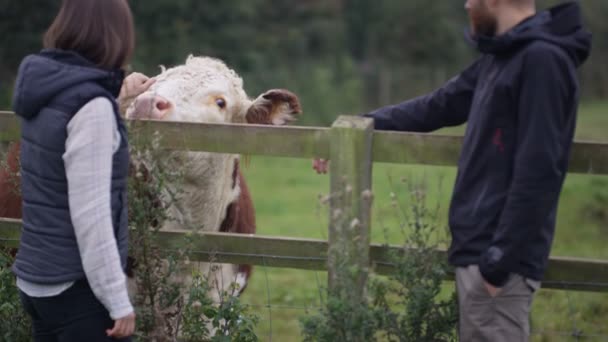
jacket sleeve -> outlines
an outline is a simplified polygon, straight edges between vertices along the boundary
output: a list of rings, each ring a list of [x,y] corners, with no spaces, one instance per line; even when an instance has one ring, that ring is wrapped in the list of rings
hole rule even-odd
[[[380,130],[388,130],[418,132],[430,132],[443,127],[461,125],[467,121],[473,98],[482,59],[480,58],[459,75],[453,78],[442,87],[429,94],[402,103],[381,108],[362,116],[373,118],[375,129]]]
[[[517,140],[512,179],[505,204],[491,245],[486,252],[482,254],[480,262],[480,272],[488,283],[500,287],[507,282],[510,269],[520,261],[520,251],[529,244],[534,243],[529,237],[543,228],[553,211],[563,183],[569,149],[572,139],[571,115],[576,115],[572,106],[576,104],[576,82],[572,67],[565,57],[552,50],[537,48],[526,53],[523,60],[523,67],[518,100]]]

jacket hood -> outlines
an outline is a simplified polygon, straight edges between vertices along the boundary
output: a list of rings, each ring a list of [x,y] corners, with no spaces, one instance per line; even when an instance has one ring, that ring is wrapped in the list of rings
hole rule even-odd
[[[86,82],[95,82],[107,90],[116,98],[119,94],[124,76],[123,70],[105,70],[99,68],[85,58],[74,52],[55,49],[44,49],[40,53],[27,56],[20,65],[15,85],[12,104],[13,110],[16,114],[27,119],[33,118],[58,95],[65,90]]]
[[[543,11],[525,20],[506,33],[495,37],[479,36],[473,37],[469,31],[466,36],[482,53],[497,54],[509,53],[530,42],[537,40],[541,40],[558,46],[567,52],[577,66],[583,64],[590,55],[591,47],[591,33],[583,28],[580,4],[574,2],[569,2]]]

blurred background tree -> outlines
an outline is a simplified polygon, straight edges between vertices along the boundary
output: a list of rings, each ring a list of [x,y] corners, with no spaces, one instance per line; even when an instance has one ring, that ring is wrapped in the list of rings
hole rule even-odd
[[[468,25],[463,1],[381,0],[130,0],[137,26],[137,49],[131,68],[152,75],[158,73],[160,65],[170,66],[182,63],[189,54],[213,56],[223,60],[244,78],[246,89],[252,98],[267,88],[286,87],[299,94],[305,109],[304,124],[327,125],[340,114],[356,114],[425,93],[440,85],[472,61],[475,51],[464,41],[463,32]],[[27,54],[41,49],[41,36],[54,17],[60,1],[24,0],[0,0],[0,108],[8,110],[15,75],[20,61]],[[581,1],[584,9],[586,24],[595,35],[592,58],[581,71],[585,100],[607,99],[608,95],[608,65],[604,62],[608,57],[608,39],[599,39],[608,35],[608,1]],[[538,0],[540,9],[561,2],[556,0]]]

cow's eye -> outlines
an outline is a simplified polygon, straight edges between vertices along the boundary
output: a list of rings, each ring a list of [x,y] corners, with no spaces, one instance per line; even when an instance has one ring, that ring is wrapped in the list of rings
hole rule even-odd
[[[222,98],[217,98],[215,101],[217,105],[220,109],[224,109],[226,106],[226,101]]]

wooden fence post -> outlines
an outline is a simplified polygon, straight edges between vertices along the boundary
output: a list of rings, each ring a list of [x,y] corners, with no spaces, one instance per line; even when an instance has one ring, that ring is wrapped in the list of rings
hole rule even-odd
[[[341,116],[334,123],[330,131],[330,158],[331,162],[330,189],[330,207],[328,261],[328,283],[330,296],[338,296],[351,302],[352,305],[359,305],[364,298],[369,266],[370,224],[372,195],[371,190],[373,120],[360,117]]]

